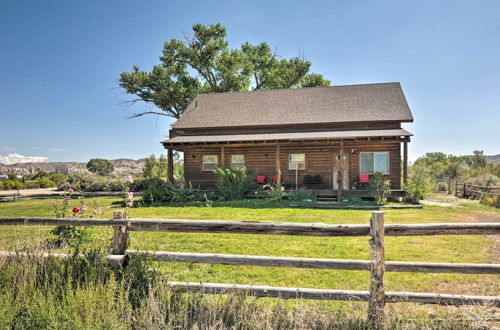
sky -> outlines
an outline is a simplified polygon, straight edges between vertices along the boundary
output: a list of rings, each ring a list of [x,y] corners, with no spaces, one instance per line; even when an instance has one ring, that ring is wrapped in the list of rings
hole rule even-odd
[[[410,161],[428,152],[439,151],[449,154],[470,154],[477,148],[490,155],[500,154],[500,1],[370,1],[263,1],[207,0],[203,1],[55,0],[12,1],[0,0],[0,163],[23,160],[72,161],[87,161],[91,158],[143,158],[149,155],[165,153],[159,142],[166,138],[172,120],[166,117],[146,116],[135,119],[125,119],[131,114],[152,107],[144,104],[123,105],[122,101],[131,99],[118,85],[119,74],[137,65],[144,70],[150,70],[159,60],[164,42],[172,38],[183,39],[195,23],[210,24],[219,22],[227,27],[229,46],[236,49],[244,42],[258,43],[265,40],[284,57],[293,57],[301,54],[312,63],[312,71],[322,74],[335,85],[399,81],[402,86],[415,119],[414,123],[404,125],[414,136],[409,146]]]

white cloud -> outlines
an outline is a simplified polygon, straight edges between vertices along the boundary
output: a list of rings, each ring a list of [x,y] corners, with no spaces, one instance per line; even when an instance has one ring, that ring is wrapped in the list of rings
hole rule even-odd
[[[0,150],[8,151],[12,151],[16,150],[16,148],[10,147],[0,147]]]
[[[7,165],[19,163],[38,162],[43,162],[48,159],[47,157],[39,156],[26,156],[15,153],[12,153],[5,156],[0,155],[0,163]]]

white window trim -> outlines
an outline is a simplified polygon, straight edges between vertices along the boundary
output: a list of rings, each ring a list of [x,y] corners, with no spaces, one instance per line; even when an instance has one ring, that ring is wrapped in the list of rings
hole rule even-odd
[[[202,171],[205,172],[210,172],[214,170],[215,168],[213,169],[205,169],[205,164],[216,164],[216,168],[217,168],[219,164],[219,159],[218,155],[213,154],[211,155],[203,155],[202,158]],[[216,158],[216,162],[214,163],[205,163],[204,160],[206,156],[214,157]]]
[[[234,169],[235,169],[234,166],[236,164],[240,165],[241,164],[242,166],[238,168],[242,168],[245,167],[245,155],[243,154],[234,154],[236,155],[231,155],[231,168]],[[241,163],[234,163],[233,161],[233,157],[235,156],[239,156],[243,157],[243,162]]]
[[[381,174],[388,175],[389,175],[391,171],[390,162],[390,151],[380,151],[376,152],[360,152],[359,155],[359,174],[373,174],[376,172],[368,173],[362,173],[361,170],[361,161],[362,163],[361,156],[363,154],[374,154],[374,155],[378,153],[387,153],[388,171],[387,173],[383,173]],[[373,169],[375,169],[375,156],[373,159]]]
[[[304,168],[302,169],[297,169],[300,171],[306,170],[307,166],[306,161],[306,153],[292,153],[288,154],[288,170],[292,170],[290,169],[290,165],[291,163],[295,163],[299,164],[303,162],[291,162],[290,157],[291,159],[291,155],[304,155],[304,162],[303,160]]]

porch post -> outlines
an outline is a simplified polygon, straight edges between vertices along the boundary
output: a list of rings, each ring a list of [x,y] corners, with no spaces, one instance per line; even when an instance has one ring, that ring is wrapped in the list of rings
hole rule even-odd
[[[221,160],[220,165],[221,163],[221,168],[224,168],[225,166],[225,148],[223,144],[221,147]]]
[[[168,148],[167,157],[167,179],[169,182],[169,183],[173,185],[174,184],[173,161],[173,150],[172,148]]]
[[[408,176],[408,143],[406,140],[403,144],[403,152],[404,156],[403,167],[403,182],[405,186],[407,184]]]
[[[340,158],[338,163],[339,165],[338,178],[338,189],[337,196],[339,203],[341,200],[341,198],[343,186],[344,166],[343,158],[344,156],[344,147],[343,140],[341,140],[340,143],[340,149],[339,158]]]
[[[278,142],[276,145],[276,168],[277,184],[280,184],[281,182],[281,174],[280,157],[280,146]]]

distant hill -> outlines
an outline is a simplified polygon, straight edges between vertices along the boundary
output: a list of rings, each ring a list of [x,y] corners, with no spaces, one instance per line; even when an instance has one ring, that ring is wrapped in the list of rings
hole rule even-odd
[[[0,164],[0,174],[4,174],[11,173],[25,175],[30,174],[34,174],[40,171],[49,172],[47,173],[58,172],[68,174],[68,173],[86,171],[86,163],[82,162],[38,162],[36,163],[20,163],[8,165]],[[122,173],[126,172],[133,173],[141,173],[144,166],[144,159],[135,160],[131,159],[117,159],[113,160],[109,160],[113,163],[116,172]]]
[[[489,156],[486,157],[486,159],[488,163],[499,164],[500,162],[500,154],[497,155]]]

